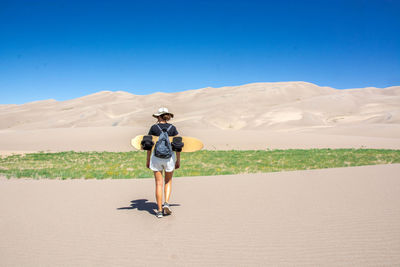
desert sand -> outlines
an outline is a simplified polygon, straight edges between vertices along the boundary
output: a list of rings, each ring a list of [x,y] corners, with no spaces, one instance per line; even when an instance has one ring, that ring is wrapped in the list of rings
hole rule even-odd
[[[340,90],[304,82],[282,82],[280,83],[256,83],[239,86],[216,88],[206,88],[175,93],[156,93],[149,95],[135,95],[120,91],[115,92],[105,91],[66,101],[46,100],[18,105],[0,105],[0,153],[5,154],[35,151],[60,151],[67,150],[90,151],[128,151],[132,149],[129,140],[136,135],[146,133],[151,125],[155,122],[151,115],[161,106],[167,106],[175,115],[173,121],[182,135],[198,137],[204,141],[206,149],[275,149],[320,147],[339,148],[400,148],[400,86],[384,88],[369,88]]]
[[[154,216],[154,179],[108,180],[58,180],[0,179],[0,266],[272,266],[400,266],[400,178],[400,164],[331,169],[245,175],[174,178],[171,202],[174,214],[158,219]]]
[[[400,164],[386,165],[260,174],[174,178],[171,201],[173,214],[158,220],[155,215],[154,179],[106,180],[61,180],[0,179],[0,266],[259,266],[400,266]],[[146,133],[155,120],[150,116],[161,106],[167,106],[175,115],[173,121],[182,135],[193,136],[204,141],[206,149],[368,148],[400,149],[400,87],[351,89],[339,90],[303,82],[283,82],[279,83],[260,83],[231,87],[197,89],[178,93],[159,93],[143,96],[122,92],[105,91],[66,101],[46,100],[18,105],[0,105],[0,155],[41,151],[131,151],[130,139],[136,135]]]

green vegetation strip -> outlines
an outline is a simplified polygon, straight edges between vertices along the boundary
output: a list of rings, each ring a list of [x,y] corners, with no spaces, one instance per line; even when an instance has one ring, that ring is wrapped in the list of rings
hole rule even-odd
[[[175,171],[174,176],[196,176],[270,172],[327,168],[368,165],[400,163],[400,150],[360,149],[310,149],[304,150],[292,149],[290,150],[270,150],[264,151],[260,150],[244,151],[202,151],[181,154],[181,168]],[[56,153],[35,153],[23,155],[16,155],[0,158],[0,175],[8,177],[51,178],[61,179],[74,178],[98,179],[111,178],[146,178],[153,177],[152,171],[146,168],[145,163],[146,153],[142,151],[122,152],[77,152],[69,151]]]

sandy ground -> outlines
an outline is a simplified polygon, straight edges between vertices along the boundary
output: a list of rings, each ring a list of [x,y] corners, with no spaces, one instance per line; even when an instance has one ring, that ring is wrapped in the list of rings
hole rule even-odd
[[[400,125],[365,125],[362,126],[308,129],[288,131],[247,130],[191,129],[182,129],[182,135],[197,137],[203,141],[206,149],[212,150],[249,149],[277,149],[300,148],[373,148],[400,149]],[[66,151],[70,150],[81,151],[131,151],[130,140],[136,135],[147,133],[148,129],[131,127],[88,127],[84,128],[64,128],[29,130],[6,130],[0,131],[0,155],[8,155],[15,153],[42,151]]]
[[[400,266],[400,165],[393,165],[231,176],[175,178],[173,184],[172,206],[174,214],[158,220],[154,215],[154,179],[108,180],[58,180],[0,179],[0,266],[259,266],[268,265],[293,266]],[[239,86],[201,89],[169,94],[163,93],[141,96],[123,92],[105,91],[66,101],[46,100],[17,105],[0,105],[0,156],[41,151],[131,151],[130,138],[145,133],[155,121],[151,116],[160,106],[166,106],[176,115],[172,122],[183,136],[192,136],[201,139],[208,150],[253,149],[325,148],[373,148],[400,149],[400,87],[337,90],[304,82],[283,82],[279,83],[256,83]]]
[[[0,179],[0,266],[245,266],[277,265],[282,266],[400,266],[400,164],[386,165],[275,173],[227,176],[174,178],[171,202],[174,214],[158,220],[154,215],[154,179],[108,180],[58,180]]]

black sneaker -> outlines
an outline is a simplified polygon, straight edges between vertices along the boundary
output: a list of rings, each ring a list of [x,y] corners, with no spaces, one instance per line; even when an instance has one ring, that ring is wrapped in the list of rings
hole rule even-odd
[[[168,203],[166,201],[163,205],[163,213],[166,215],[170,215],[172,212]]]
[[[162,218],[163,216],[163,212],[161,211],[157,211],[156,214],[157,219],[158,218]]]

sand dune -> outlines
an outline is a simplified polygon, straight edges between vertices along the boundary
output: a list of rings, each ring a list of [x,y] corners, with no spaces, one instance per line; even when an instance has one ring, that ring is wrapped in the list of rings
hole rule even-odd
[[[171,201],[173,212],[171,216],[158,219],[154,216],[154,179],[108,180],[56,180],[0,179],[0,266],[251,266],[400,266],[400,260],[400,180],[398,176],[400,164],[375,166],[232,176],[174,178]]]
[[[190,127],[222,129],[233,129],[269,127],[278,124],[290,128],[290,122],[306,126],[311,125],[327,126],[351,122],[368,123],[367,119],[376,118],[375,123],[390,123],[399,121],[400,101],[400,87],[391,87],[383,89],[372,88],[341,90],[325,87],[320,87],[310,83],[300,82],[289,82],[285,83],[259,83],[233,87],[207,88],[176,93],[156,93],[151,95],[141,96],[119,91],[115,92],[105,91],[66,101],[45,100],[19,105],[8,105],[1,108],[0,125],[1,129],[36,129],[105,126],[133,126],[147,124],[151,115],[161,105],[169,106],[177,115],[177,121],[184,127],[193,120],[197,122]]]
[[[175,93],[157,93],[149,95],[135,95],[120,91],[115,92],[105,91],[66,101],[47,100],[17,105],[0,105],[0,151],[25,150],[33,150],[87,149],[116,151],[128,149],[130,136],[145,133],[154,120],[150,115],[161,106],[168,106],[176,115],[173,122],[183,134],[201,137],[208,148],[229,149],[300,147],[302,143],[312,147],[377,147],[388,148],[391,142],[394,149],[400,147],[400,87],[351,89],[339,90],[328,87],[321,87],[307,82],[281,82],[279,83],[256,83],[239,86],[215,88],[206,88]],[[238,140],[260,139],[260,136],[282,136],[290,145],[278,146],[281,138],[261,141],[257,144],[249,145]],[[329,142],[337,136],[352,136],[351,142]],[[308,138],[316,138],[322,142],[303,142]],[[217,141],[224,138],[229,142],[222,145]],[[128,140],[115,139],[124,137]],[[356,136],[363,137],[357,141]],[[58,138],[63,142],[54,141]]]

